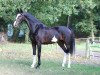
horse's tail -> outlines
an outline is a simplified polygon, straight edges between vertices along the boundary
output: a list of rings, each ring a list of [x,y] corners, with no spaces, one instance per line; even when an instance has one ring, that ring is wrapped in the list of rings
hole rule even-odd
[[[69,15],[67,21],[67,27],[70,28],[71,22],[71,15]]]
[[[73,31],[72,32],[70,42],[70,51],[71,55],[75,54],[75,37]]]
[[[71,30],[71,34],[70,45],[70,52],[71,54],[75,54],[75,36],[72,29],[71,28],[71,20],[72,16],[70,15],[69,14],[67,21],[67,27]]]

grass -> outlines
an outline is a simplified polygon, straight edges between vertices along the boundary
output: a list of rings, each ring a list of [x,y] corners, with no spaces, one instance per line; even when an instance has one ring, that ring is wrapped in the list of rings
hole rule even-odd
[[[73,67],[70,69],[67,68],[67,64],[65,68],[62,68],[61,65],[63,56],[63,52],[55,45],[51,45],[43,46],[42,51],[42,64],[40,68],[41,69],[34,69],[30,68],[30,66],[32,62],[32,51],[31,44],[23,44],[15,43],[17,44],[11,43],[7,43],[9,44],[0,45],[0,46],[2,49],[2,51],[0,53],[0,75],[99,75],[100,73],[100,66],[96,65],[84,64],[77,63],[73,63],[71,66]],[[83,44],[84,46],[84,43],[83,43],[79,45],[80,47],[79,46],[80,50]]]
[[[30,68],[31,60],[27,60],[29,59],[25,60],[25,59],[20,60],[16,59],[18,60],[5,59],[7,60],[0,60],[0,68],[1,66],[0,71],[1,74],[0,75],[48,75],[46,74],[51,75],[99,75],[100,71],[100,67],[91,66],[87,65],[77,64],[73,64],[71,69],[66,68],[68,67],[63,68],[61,67],[61,63],[59,62],[55,62],[50,60],[50,61],[43,60],[42,64],[40,68],[41,69],[32,69]]]
[[[76,41],[76,50],[86,50],[86,41]],[[100,44],[98,43],[94,43],[93,45],[89,44],[91,45],[91,49],[95,51],[99,51],[100,49]]]

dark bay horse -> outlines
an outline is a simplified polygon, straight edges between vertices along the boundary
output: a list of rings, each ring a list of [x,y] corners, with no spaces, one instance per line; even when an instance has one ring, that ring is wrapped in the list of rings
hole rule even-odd
[[[50,28],[49,28],[45,25],[42,23],[37,19],[29,13],[27,12],[19,11],[19,12],[16,17],[16,19],[14,23],[14,27],[18,27],[19,25],[22,21],[26,21],[30,31],[29,34],[30,39],[31,39],[33,51],[33,62],[31,66],[32,68],[34,67],[38,68],[41,64],[41,45],[44,44],[51,44],[56,42],[61,47],[64,52],[64,56],[63,60],[62,67],[64,67],[66,62],[66,57],[67,53],[69,55],[68,58],[68,68],[70,68],[71,61],[70,60],[70,55],[74,53],[75,51],[75,41],[74,34],[72,30],[73,29],[71,29],[67,26],[58,26]],[[38,50],[38,52],[37,57],[38,55],[38,62],[36,66],[36,46]]]

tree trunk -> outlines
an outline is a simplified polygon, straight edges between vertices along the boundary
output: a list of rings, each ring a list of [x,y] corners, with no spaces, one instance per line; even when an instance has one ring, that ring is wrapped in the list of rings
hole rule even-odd
[[[69,15],[68,18],[67,23],[67,27],[69,27],[71,23],[71,15]]]
[[[14,27],[14,32],[12,38],[12,40],[10,41],[17,42],[18,38],[18,36],[19,30],[15,28]]]
[[[90,12],[90,19],[91,29],[91,33],[92,41],[94,41],[94,30],[93,19],[92,12]]]
[[[25,42],[28,43],[29,41],[29,30],[27,28],[25,35]]]

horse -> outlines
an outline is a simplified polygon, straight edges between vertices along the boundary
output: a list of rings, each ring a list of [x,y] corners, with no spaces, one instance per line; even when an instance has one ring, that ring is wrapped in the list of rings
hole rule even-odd
[[[22,10],[19,10],[13,25],[14,25],[15,28],[20,26],[20,23],[24,21],[26,22],[28,27],[29,27],[29,37],[31,41],[33,52],[33,62],[31,66],[31,68],[39,68],[41,64],[41,48],[42,44],[51,44],[56,43],[61,47],[64,52],[64,56],[63,60],[62,67],[65,67],[66,61],[66,57],[68,53],[68,68],[72,67],[69,65],[71,65],[71,61],[70,59],[71,55],[73,55],[75,51],[75,39],[73,31],[69,26],[62,26],[48,27],[42,23],[30,13],[21,11]],[[38,51],[37,52],[38,62],[37,64],[36,57],[36,47]]]

